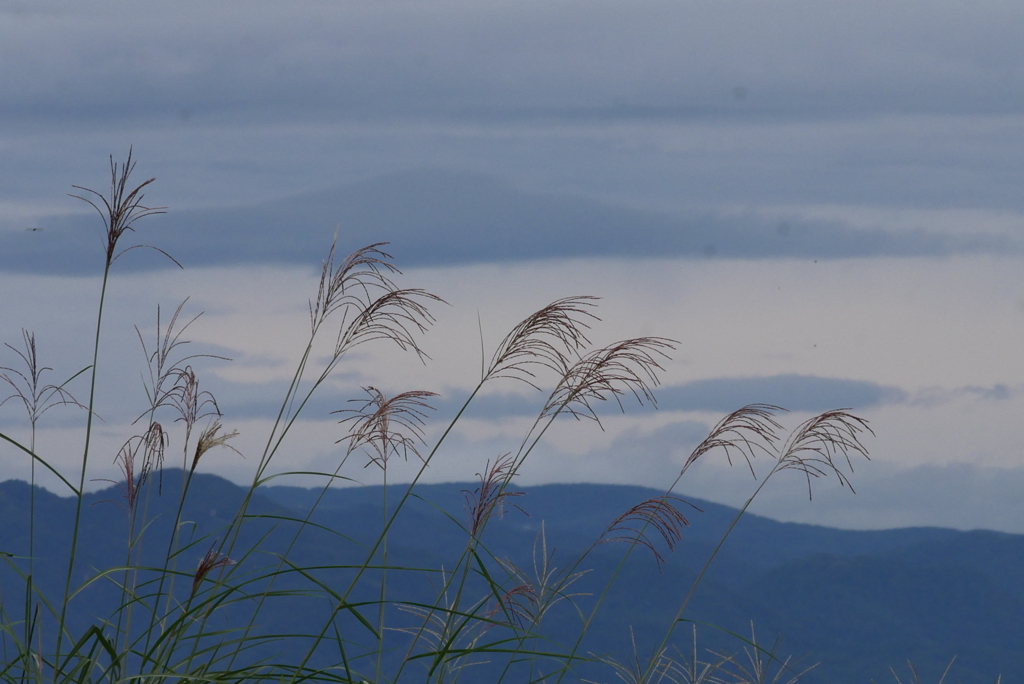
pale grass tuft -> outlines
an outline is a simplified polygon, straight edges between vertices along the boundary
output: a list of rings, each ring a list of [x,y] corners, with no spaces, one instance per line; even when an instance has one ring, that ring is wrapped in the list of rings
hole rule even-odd
[[[687,679],[687,671],[682,667],[663,649],[646,664],[642,661],[639,655],[632,627],[630,627],[630,633],[633,655],[624,663],[612,657],[603,657],[598,660],[611,668],[617,678],[624,684],[691,684],[691,680]],[[704,679],[705,684],[720,684],[722,680],[716,679]],[[590,684],[599,684],[590,680],[582,680]]]
[[[782,640],[777,639],[770,650],[758,645],[753,623],[751,621],[751,639],[743,650],[746,657],[746,663],[740,663],[734,655],[727,658],[734,669],[730,673],[729,684],[795,684],[802,677],[817,666],[817,663],[801,669],[790,655],[781,659],[777,654]]]
[[[147,416],[152,418],[158,409],[168,405],[175,406],[182,418],[191,413],[186,407],[185,395],[189,392],[185,387],[189,381],[188,376],[194,381],[194,374],[189,365],[181,365],[193,359],[206,358],[229,361],[227,357],[210,354],[189,354],[172,362],[172,355],[178,347],[191,344],[189,340],[181,339],[184,333],[203,313],[198,313],[178,328],[178,321],[188,297],[178,305],[166,327],[162,327],[161,314],[161,306],[157,306],[155,342],[151,352],[137,324],[134,328],[146,359],[149,378],[144,381],[144,387],[150,407],[137,420]],[[164,389],[168,382],[172,383],[170,388]],[[198,420],[198,414],[191,422]],[[193,400],[196,393],[192,390]]]
[[[574,597],[588,595],[584,593],[570,593],[568,589],[590,570],[576,571],[573,567],[562,569],[553,564],[555,550],[548,551],[545,525],[542,520],[540,531],[534,541],[532,563],[532,574],[528,574],[508,558],[498,561],[509,574],[515,586],[497,599],[497,605],[490,615],[494,616],[500,609],[506,616],[507,620],[525,630],[540,624],[547,612],[562,601],[572,602]]]
[[[410,654],[422,647],[426,648],[414,657],[421,658],[432,657],[431,675],[439,670],[435,682],[451,681],[447,677],[457,680],[460,673],[468,667],[485,664],[487,660],[473,660],[474,651],[484,633],[494,622],[490,620],[475,620],[449,619],[454,615],[476,615],[486,603],[486,599],[482,599],[465,611],[456,611],[456,606],[445,590],[438,600],[438,605],[428,607],[421,605],[400,603],[397,607],[399,611],[416,617],[423,624],[413,627],[387,627],[386,631],[402,633],[414,637],[409,649]],[[451,578],[442,566],[440,573],[442,584],[447,588]]]
[[[921,679],[914,664],[908,660],[907,665],[911,675],[906,684],[921,684]],[[953,664],[956,660],[956,656],[952,657],[936,684],[943,684],[952,668]],[[900,677],[892,667],[890,671],[896,681],[897,684],[904,684]],[[1001,684],[1001,674],[995,679],[995,684]],[[874,679],[871,683],[874,684]]]
[[[683,681],[687,684],[727,684],[726,680],[721,677],[726,673],[725,669],[732,659],[726,656],[715,656],[714,660],[701,660],[698,653],[697,626],[692,624],[692,637],[691,648],[684,658],[681,652],[678,661],[678,666],[684,673]],[[736,684],[733,681],[728,684]],[[710,656],[714,654],[709,651]]]

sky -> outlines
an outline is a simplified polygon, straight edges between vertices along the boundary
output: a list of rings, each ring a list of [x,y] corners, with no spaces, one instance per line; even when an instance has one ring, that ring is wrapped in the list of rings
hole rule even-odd
[[[767,402],[791,409],[782,419],[788,430],[821,411],[845,407],[870,422],[869,460],[854,461],[854,495],[833,480],[816,482],[811,502],[804,481],[783,473],[762,491],[752,510],[778,519],[855,528],[931,525],[1024,532],[1024,461],[1018,436],[1024,405],[1024,72],[1018,37],[1024,5],[990,0],[819,3],[787,0],[557,1],[183,2],[140,8],[120,2],[0,2],[0,208],[0,341],[21,349],[22,328],[35,332],[47,382],[60,382],[89,364],[103,261],[100,220],[72,186],[106,190],[110,163],[132,155],[149,204],[168,213],[143,219],[125,239],[165,250],[183,269],[153,250],[133,250],[115,263],[105,311],[96,441],[87,478],[93,488],[119,477],[113,460],[144,406],[142,338],[152,345],[158,305],[164,322],[182,301],[191,353],[230,357],[193,359],[203,386],[215,395],[241,456],[225,449],[208,454],[200,468],[243,482],[250,478],[306,340],[309,300],[335,233],[341,254],[381,241],[403,273],[395,281],[443,297],[421,342],[429,361],[384,344],[357,348],[314,397],[274,463],[277,471],[334,469],[344,452],[337,412],[372,385],[389,394],[416,389],[439,393],[427,437],[434,440],[479,378],[481,364],[516,322],[559,297],[600,296],[589,338],[595,346],[647,334],[677,341],[659,377],[658,406],[602,406],[600,424],[560,420],[520,471],[519,483],[606,482],[664,487],[719,418],[745,404]],[[432,461],[426,481],[468,481],[521,440],[545,396],[520,384],[489,384]],[[757,487],[749,471],[710,453],[680,483],[683,494],[736,505]],[[78,480],[84,413],[56,406],[39,421],[38,452]],[[28,434],[23,408],[11,400],[0,408],[0,431],[22,441]],[[26,458],[0,446],[0,479],[29,477]],[[354,457],[343,474],[365,484],[380,482],[380,473]],[[19,367],[16,353],[0,346],[0,366]],[[89,393],[83,376],[67,386],[81,399]],[[394,466],[393,482],[409,477],[414,464]]]

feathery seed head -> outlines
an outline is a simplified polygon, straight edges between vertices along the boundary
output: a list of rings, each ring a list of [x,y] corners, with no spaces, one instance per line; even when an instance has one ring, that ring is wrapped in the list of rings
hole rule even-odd
[[[68,404],[83,408],[87,408],[75,399],[71,393],[64,388],[63,384],[59,386],[51,384],[42,385],[42,376],[53,368],[39,365],[35,334],[22,328],[23,350],[18,349],[8,343],[4,345],[20,357],[25,367],[25,372],[0,365],[0,379],[12,388],[13,393],[0,402],[0,407],[12,398],[23,403],[30,424],[35,424],[43,413],[55,406]]]
[[[228,443],[228,441],[239,435],[238,431],[220,433],[222,426],[219,420],[214,420],[210,425],[201,432],[196,447],[195,453],[190,470],[190,473],[194,472],[197,466],[199,461],[207,452],[216,447],[225,447],[242,456],[240,452]]]
[[[190,596],[194,596],[203,579],[213,570],[234,565],[235,561],[220,553],[215,551],[217,540],[211,546],[199,563],[193,579]]]
[[[220,417],[221,414],[215,398],[209,391],[200,390],[197,375],[190,365],[183,368],[174,368],[169,371],[169,375],[174,381],[173,386],[167,391],[166,397],[167,402],[180,416],[175,420],[184,422],[189,433],[202,417]]]
[[[874,435],[866,420],[850,414],[846,408],[828,411],[805,421],[790,435],[782,449],[778,464],[778,470],[790,469],[800,471],[806,478],[809,498],[812,498],[812,479],[834,474],[842,486],[854,491],[848,476],[841,469],[843,462],[852,473],[853,467],[851,455],[859,455],[869,460],[867,449],[860,440],[864,432]]]
[[[493,465],[488,460],[484,473],[477,473],[481,483],[474,491],[462,490],[466,502],[464,507],[471,536],[476,537],[487,521],[495,515],[503,518],[505,498],[524,496],[524,492],[510,492],[505,490],[513,471],[515,460],[511,454],[505,454],[494,461]],[[522,513],[526,512],[516,506]]]
[[[337,235],[323,264],[316,302],[309,302],[311,328],[314,332],[333,312],[355,306],[359,308],[375,297],[370,293],[375,290],[389,291],[396,289],[387,274],[399,273],[398,269],[390,262],[391,255],[378,249],[388,243],[376,243],[362,248],[352,253],[335,267],[335,260]]]
[[[703,441],[691,452],[682,469],[683,474],[695,462],[705,454],[716,449],[722,449],[731,466],[733,453],[741,454],[754,475],[752,461],[758,453],[764,453],[775,457],[775,445],[778,440],[778,432],[783,426],[774,419],[775,414],[787,410],[777,406],[766,404],[750,404],[731,413],[720,421]]]
[[[351,427],[348,435],[340,439],[335,443],[348,442],[348,454],[361,447],[367,447],[369,458],[367,465],[373,464],[385,470],[389,459],[393,456],[400,456],[407,460],[410,453],[422,460],[418,446],[424,443],[424,427],[428,410],[434,410],[426,400],[439,395],[428,391],[410,391],[388,398],[379,390],[373,387],[364,387],[364,391],[369,395],[368,399],[350,401],[363,403],[358,409],[344,409],[332,412],[336,414],[350,414],[338,422]]]
[[[421,289],[395,289],[384,293],[361,308],[348,325],[340,329],[335,347],[334,358],[339,358],[349,349],[366,342],[377,340],[391,340],[404,351],[412,349],[422,361],[430,357],[420,348],[416,336],[424,333],[435,320],[424,302],[445,302],[440,298]]]
[[[601,423],[594,409],[594,402],[614,399],[622,411],[621,396],[631,393],[641,405],[645,400],[656,406],[656,401],[652,388],[660,383],[656,374],[663,369],[659,360],[670,358],[665,350],[675,350],[675,341],[657,337],[641,337],[622,341],[588,353],[569,368],[549,398],[541,414],[551,416],[565,412],[577,418],[588,418]]]
[[[166,213],[166,207],[149,207],[142,204],[144,198],[143,189],[157,179],[150,178],[133,189],[129,189],[128,182],[136,164],[132,159],[132,151],[130,147],[127,159],[123,164],[115,163],[111,155],[110,160],[111,184],[108,197],[94,190],[80,186],[71,186],[98,199],[94,200],[88,196],[72,195],[92,206],[99,214],[105,225],[105,240],[106,264],[107,268],[121,255],[135,246],[117,253],[117,243],[126,231],[134,231],[133,223],[144,217]],[[162,250],[148,246],[164,254],[180,267],[179,263]]]
[[[534,368],[541,367],[551,369],[561,376],[567,373],[574,359],[578,359],[580,350],[589,343],[585,333],[589,328],[588,322],[599,320],[589,309],[595,306],[598,298],[590,296],[576,296],[560,299],[539,310],[519,323],[503,340],[494,353],[491,363],[484,375],[484,380],[503,377],[519,380],[539,389],[533,381],[535,377]]]
[[[682,539],[682,528],[690,524],[673,502],[679,501],[699,511],[697,507],[676,496],[663,496],[649,499],[634,506],[614,520],[604,533],[600,543],[613,542],[621,542],[643,546],[653,553],[660,573],[664,559],[656,547],[649,533],[652,530],[660,536],[670,551],[674,551],[675,545]],[[618,536],[606,536],[616,532],[622,533]]]
[[[189,354],[172,361],[172,355],[178,347],[190,344],[190,340],[182,339],[183,334],[203,313],[197,314],[178,328],[178,321],[188,297],[177,306],[166,328],[161,324],[161,308],[158,304],[155,341],[151,352],[141,331],[135,325],[135,330],[147,362],[149,377],[144,384],[150,406],[137,420],[147,416],[151,417],[161,407],[170,405],[178,410],[182,420],[186,420],[186,416],[193,416],[192,423],[202,417],[198,412],[199,407],[193,405],[200,394],[196,386],[196,379],[191,367],[183,364],[193,359],[208,358],[229,361],[227,357],[210,354]],[[213,397],[207,393],[204,397],[207,401]]]

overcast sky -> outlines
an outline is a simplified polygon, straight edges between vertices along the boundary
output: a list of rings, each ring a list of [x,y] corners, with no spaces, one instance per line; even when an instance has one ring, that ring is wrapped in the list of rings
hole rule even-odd
[[[600,296],[594,344],[637,335],[662,335],[680,342],[663,374],[659,411],[631,405],[602,413],[605,429],[565,420],[526,463],[521,482],[592,481],[662,486],[720,416],[746,403],[767,402],[789,407],[788,426],[825,409],[848,407],[872,422],[871,462],[855,463],[856,497],[825,482],[809,504],[798,480],[775,482],[755,509],[780,518],[852,527],[932,525],[1024,531],[1024,465],[1018,435],[1024,408],[1024,66],[1019,41],[1024,5],[1009,2],[563,1],[182,2],[140,9],[120,2],[0,2],[0,225],[0,340],[18,346],[22,327],[37,331],[41,357],[56,382],[88,364],[102,261],[99,218],[69,194],[72,185],[106,188],[109,154],[122,161],[133,146],[139,181],[156,176],[146,199],[169,213],[141,221],[131,239],[167,250],[186,267],[181,271],[155,252],[133,251],[117,262],[111,288],[97,409],[102,418],[92,478],[116,478],[112,460],[144,398],[139,377],[144,360],[133,325],[152,336],[158,303],[166,316],[187,296],[193,349],[234,359],[197,363],[247,461],[227,451],[211,455],[206,468],[243,482],[249,475],[301,349],[317,272],[337,229],[342,252],[386,240],[407,286],[426,288],[447,300],[422,344],[433,359],[426,365],[392,347],[365,348],[346,362],[311,405],[277,463],[279,469],[333,468],[339,457],[337,411],[369,384],[391,393],[414,389],[440,392],[434,436],[479,376],[481,333],[487,356],[514,323],[554,299],[571,295]],[[542,399],[518,386],[497,384],[482,396],[430,469],[428,480],[467,480],[516,443]],[[754,485],[749,473],[713,456],[683,481],[683,492],[727,503],[741,502]],[[40,452],[73,472],[83,415],[60,407],[41,421]],[[24,439],[24,414],[12,401],[0,408],[0,431]],[[0,479],[28,476],[28,464],[12,449],[0,448]],[[374,483],[378,475],[354,462],[349,476]],[[18,357],[1,347],[0,366],[15,366]]]

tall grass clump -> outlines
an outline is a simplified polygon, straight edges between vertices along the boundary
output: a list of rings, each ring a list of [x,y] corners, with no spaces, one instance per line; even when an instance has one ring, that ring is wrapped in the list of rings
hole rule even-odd
[[[3,368],[0,377],[28,414],[28,438],[0,434],[5,443],[31,462],[33,483],[37,466],[57,476],[74,502],[57,592],[46,593],[38,584],[36,503],[32,500],[25,550],[3,550],[9,581],[0,590],[1,680],[8,682],[343,682],[733,682],[796,681],[806,669],[746,638],[735,653],[699,650],[687,607],[731,530],[767,482],[783,471],[797,471],[808,483],[831,476],[847,487],[852,458],[868,456],[860,438],[869,430],[864,420],[842,409],[814,416],[787,432],[780,407],[753,403],[723,418],[693,451],[663,493],[611,516],[601,535],[574,557],[558,561],[542,525],[531,559],[511,559],[492,552],[496,518],[526,502],[511,484],[555,422],[567,417],[600,423],[602,409],[656,403],[655,389],[676,341],[649,335],[594,347],[587,336],[599,320],[594,296],[572,296],[555,300],[519,322],[481,362],[480,377],[447,424],[428,430],[437,394],[427,389],[352,387],[352,402],[337,407],[339,459],[330,472],[290,473],[274,466],[313,398],[359,347],[384,345],[429,361],[420,341],[434,323],[432,308],[444,301],[432,292],[398,286],[399,272],[382,242],[340,256],[337,236],[323,261],[317,290],[309,300],[306,336],[260,452],[245,454],[252,473],[245,491],[216,529],[196,523],[204,458],[214,450],[233,450],[236,432],[201,378],[203,363],[221,357],[189,353],[185,333],[197,321],[178,306],[168,319],[158,307],[153,337],[135,329],[145,355],[144,395],[131,433],[111,458],[120,469],[124,538],[116,542],[123,562],[113,567],[87,567],[80,558],[97,407],[105,303],[112,266],[126,251],[121,239],[163,208],[145,205],[143,192],[154,179],[133,186],[131,154],[123,165],[111,161],[109,192],[76,189],[104,220],[104,253],[94,336],[87,342],[92,362],[61,384],[45,384],[33,333],[22,331],[22,347],[10,346],[24,367]],[[717,454],[750,465],[758,457],[772,464],[690,585],[666,599],[662,637],[625,656],[587,651],[586,636],[632,555],[648,554],[654,573],[685,539],[690,507],[675,491],[694,463]],[[418,484],[431,464],[444,457],[448,438],[486,385],[521,382],[546,396],[514,450],[484,457],[475,488],[464,491],[464,515],[444,510],[444,562],[435,565],[399,552],[388,541],[421,501]],[[317,510],[331,488],[362,466],[379,470],[384,484],[377,523],[370,530],[325,524]],[[74,473],[62,473],[37,451],[36,424],[50,409],[64,406],[82,410],[81,459]],[[301,516],[263,506],[261,489],[297,475],[322,479],[320,493]],[[612,572],[581,591],[589,560],[613,547],[622,550]],[[393,485],[395,458],[417,466],[410,483]],[[87,383],[80,402],[68,386],[78,378]]]

